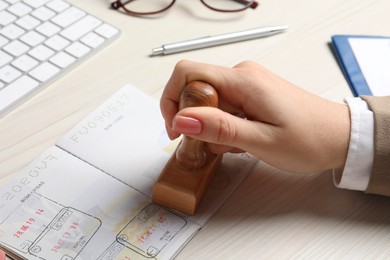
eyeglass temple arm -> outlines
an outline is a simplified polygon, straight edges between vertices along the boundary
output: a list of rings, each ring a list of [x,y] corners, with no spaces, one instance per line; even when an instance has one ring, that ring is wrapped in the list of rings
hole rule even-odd
[[[231,0],[239,3],[240,3],[244,5],[248,5],[251,1],[243,0]],[[254,1],[253,0],[252,5],[251,3],[249,7],[253,9],[254,9],[259,5],[258,2]]]

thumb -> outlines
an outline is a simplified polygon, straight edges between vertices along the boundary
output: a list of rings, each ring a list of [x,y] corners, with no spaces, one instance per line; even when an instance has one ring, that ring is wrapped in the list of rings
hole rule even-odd
[[[215,144],[237,148],[249,152],[257,146],[262,139],[262,129],[264,129],[264,124],[247,120],[230,114],[219,109],[211,107],[189,107],[179,111],[174,118],[172,125],[172,130],[177,133],[186,135],[196,139]]]

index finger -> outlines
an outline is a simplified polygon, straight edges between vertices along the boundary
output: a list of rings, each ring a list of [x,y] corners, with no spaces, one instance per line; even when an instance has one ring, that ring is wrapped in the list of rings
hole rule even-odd
[[[171,76],[167,83],[162,95],[160,102],[160,107],[162,115],[166,123],[167,130],[170,137],[177,137],[178,135],[172,132],[171,129],[173,119],[179,109],[179,101],[181,92],[187,84],[193,81],[203,81],[208,83],[217,88],[220,86],[223,79],[223,70],[229,69],[222,67],[208,64],[193,62],[184,60],[177,63]]]

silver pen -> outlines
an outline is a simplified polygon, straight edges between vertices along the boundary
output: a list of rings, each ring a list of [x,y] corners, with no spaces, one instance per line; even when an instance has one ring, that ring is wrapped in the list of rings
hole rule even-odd
[[[177,42],[175,43],[165,44],[160,47],[152,49],[152,56],[163,55],[171,54],[181,52],[203,48],[226,44],[236,42],[254,39],[256,38],[268,36],[278,33],[282,32],[290,26],[284,25],[279,26],[274,26],[257,28],[214,36],[209,36],[188,40]]]

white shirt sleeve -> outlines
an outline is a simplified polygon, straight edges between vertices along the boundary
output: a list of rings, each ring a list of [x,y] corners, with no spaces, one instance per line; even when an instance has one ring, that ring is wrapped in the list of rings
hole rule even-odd
[[[335,185],[339,188],[364,191],[367,187],[370,179],[370,175],[374,156],[374,121],[372,112],[365,101],[360,98],[346,98],[345,101],[350,109],[351,123],[351,130],[349,146],[346,163],[343,171],[334,171],[333,176]]]

